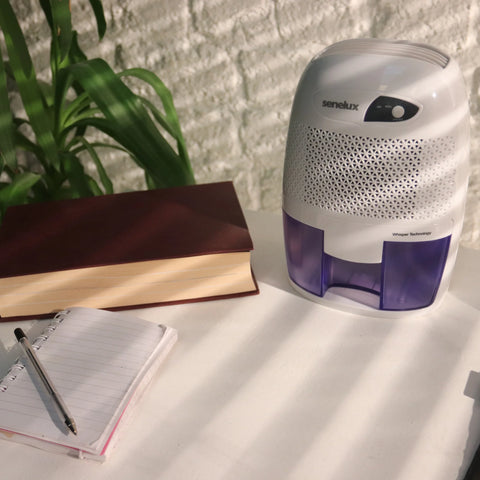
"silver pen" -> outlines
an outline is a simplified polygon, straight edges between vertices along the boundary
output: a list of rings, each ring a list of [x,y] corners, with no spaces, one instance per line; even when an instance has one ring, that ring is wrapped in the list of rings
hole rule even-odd
[[[18,341],[22,346],[25,352],[46,388],[49,394],[55,403],[62,415],[66,425],[76,436],[77,434],[77,430],[75,422],[58,392],[43,366],[39,360],[35,352],[28,339],[21,328],[16,328],[14,331],[16,337]]]

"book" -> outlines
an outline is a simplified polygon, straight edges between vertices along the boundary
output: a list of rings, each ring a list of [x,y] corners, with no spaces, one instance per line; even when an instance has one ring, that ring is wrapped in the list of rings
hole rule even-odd
[[[120,427],[131,414],[159,366],[165,359],[177,339],[176,329],[134,317],[124,312],[115,312],[79,307],[75,307],[58,313],[47,328],[32,344],[40,360],[76,422],[78,434],[73,435],[63,422],[42,385],[37,382],[27,359],[21,356],[0,382],[0,438],[82,458],[104,461],[117,440]]]
[[[252,240],[232,182],[214,183],[126,193],[15,206],[8,209],[0,229],[0,316],[2,320],[46,317],[71,305],[108,309],[116,309],[203,300],[258,293],[258,288],[251,267]]]

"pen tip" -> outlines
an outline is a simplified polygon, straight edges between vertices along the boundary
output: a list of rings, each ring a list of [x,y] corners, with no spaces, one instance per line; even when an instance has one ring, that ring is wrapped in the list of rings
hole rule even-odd
[[[73,422],[68,421],[67,423],[66,421],[67,426],[71,431],[74,435],[77,435],[77,429],[75,423]]]

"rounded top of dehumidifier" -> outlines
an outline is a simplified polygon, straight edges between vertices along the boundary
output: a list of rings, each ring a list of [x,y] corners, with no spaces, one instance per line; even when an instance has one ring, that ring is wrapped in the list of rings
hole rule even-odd
[[[394,41],[390,40],[372,39],[367,38],[365,39],[352,39],[339,42],[331,45],[321,52],[320,56],[334,55],[339,54],[371,54],[395,56],[415,59],[427,62],[438,66],[444,68],[449,64],[450,57],[438,49],[425,44],[417,43],[401,40]]]

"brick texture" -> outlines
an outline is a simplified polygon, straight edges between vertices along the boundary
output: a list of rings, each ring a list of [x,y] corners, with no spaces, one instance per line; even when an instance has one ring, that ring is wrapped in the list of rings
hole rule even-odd
[[[471,142],[471,178],[462,244],[480,249],[480,104],[479,100],[480,86],[479,48],[480,40],[480,8],[477,0],[406,0],[402,2],[391,0],[171,0],[104,0],[108,28],[106,38],[97,46],[93,20],[88,1],[73,2],[74,24],[81,34],[80,40],[89,57],[102,56],[117,70],[140,65],[156,72],[172,90],[198,183],[232,178],[245,208],[279,211],[281,207],[281,184],[286,136],[292,100],[300,75],[310,59],[328,45],[347,38],[370,37],[411,40],[431,44],[453,56],[459,63],[464,75],[470,100],[472,137]],[[34,50],[39,71],[48,70],[48,33],[35,0],[16,0],[15,4]],[[106,154],[106,161],[119,191],[144,187],[141,172],[127,160],[115,154]]]

